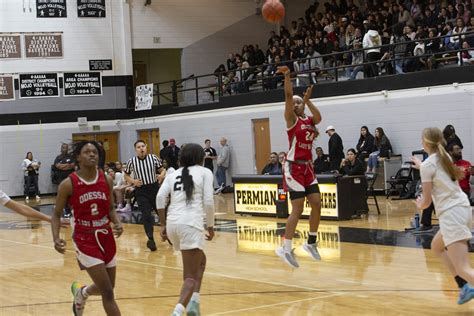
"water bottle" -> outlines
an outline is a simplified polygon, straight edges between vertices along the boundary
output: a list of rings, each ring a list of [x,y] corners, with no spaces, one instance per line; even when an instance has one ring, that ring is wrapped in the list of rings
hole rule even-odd
[[[419,213],[416,213],[414,218],[415,222],[415,227],[417,230],[420,226],[420,218]]]

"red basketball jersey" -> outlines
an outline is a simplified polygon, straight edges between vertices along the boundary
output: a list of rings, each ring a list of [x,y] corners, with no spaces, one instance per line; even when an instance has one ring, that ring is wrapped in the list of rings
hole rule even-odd
[[[73,186],[73,192],[69,199],[69,204],[72,210],[74,219],[74,231],[87,231],[101,229],[105,227],[109,227],[110,217],[109,218],[110,204],[110,193],[106,178],[103,172],[98,169],[96,179],[91,182],[87,182],[79,177],[75,171],[69,175]]]
[[[311,116],[300,117],[298,116],[296,121],[294,125],[287,130],[289,141],[290,147],[286,159],[290,161],[302,160],[307,161],[312,161],[312,151],[313,141],[316,135],[316,129]]]

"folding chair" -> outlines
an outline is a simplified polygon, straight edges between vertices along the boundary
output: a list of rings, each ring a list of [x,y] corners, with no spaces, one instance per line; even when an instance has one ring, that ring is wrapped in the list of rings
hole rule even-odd
[[[399,192],[399,196],[407,192],[407,187],[409,183],[413,181],[412,176],[412,161],[405,161],[397,172],[395,176],[391,176],[389,180],[386,181],[390,186],[386,196],[387,200],[394,192]]]
[[[377,178],[377,173],[366,173],[365,176],[366,176],[367,184],[367,201],[369,198],[373,198],[374,199],[376,208],[379,215],[381,214],[378,203],[374,188],[374,185]]]

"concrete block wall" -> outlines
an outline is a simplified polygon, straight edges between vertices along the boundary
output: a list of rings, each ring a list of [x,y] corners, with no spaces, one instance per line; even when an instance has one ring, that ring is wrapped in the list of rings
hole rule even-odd
[[[312,100],[321,110],[323,120],[318,127],[323,132],[327,125],[334,125],[343,140],[345,150],[355,146],[359,137],[359,130],[362,125],[367,125],[372,132],[378,125],[384,128],[394,148],[394,153],[402,154],[404,160],[409,158],[412,151],[421,148],[421,132],[424,127],[436,126],[442,129],[446,124],[453,124],[464,145],[464,159],[474,161],[474,82],[456,87],[451,85],[396,91],[389,91],[386,98],[380,93],[373,93]],[[284,151],[288,149],[288,142],[283,117],[283,99],[282,102],[233,108],[131,120],[94,122],[94,125],[101,125],[101,131],[120,131],[120,160],[126,160],[134,155],[133,143],[137,138],[137,130],[159,128],[161,140],[175,138],[178,145],[191,142],[202,144],[205,138],[211,138],[213,147],[219,149],[219,141],[222,136],[227,138],[232,149],[231,166],[228,175],[255,173],[255,153],[252,126],[252,119],[268,118],[270,122],[271,151]],[[57,155],[62,141],[70,141],[72,133],[83,133],[88,131],[79,128],[76,123],[0,127],[0,187],[9,195],[22,195],[23,179],[20,164],[28,150],[44,163],[40,173],[40,190],[44,193],[54,192],[55,188],[49,182],[49,166]],[[322,133],[313,146],[322,146],[327,153],[328,136]]]

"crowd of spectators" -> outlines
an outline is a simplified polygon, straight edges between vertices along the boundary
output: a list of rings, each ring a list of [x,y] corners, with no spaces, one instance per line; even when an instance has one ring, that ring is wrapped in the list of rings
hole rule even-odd
[[[219,81],[224,92],[230,94],[247,92],[257,79],[263,77],[263,89],[275,89],[279,83],[279,79],[275,77],[276,66],[265,66],[269,64],[286,65],[293,71],[311,71],[309,80],[314,84],[321,73],[331,77],[331,72],[323,69],[345,65],[345,74],[348,79],[355,79],[360,72],[366,77],[370,77],[388,74],[403,73],[435,68],[439,62],[446,62],[450,58],[454,61],[470,63],[474,63],[474,42],[474,36],[456,35],[474,30],[473,4],[471,0],[448,0],[444,1],[426,0],[399,0],[395,1],[379,0],[356,1],[352,0],[331,0],[321,5],[316,2],[307,9],[304,16],[292,22],[289,27],[281,26],[279,32],[271,32],[266,48],[261,48],[257,45],[244,45],[241,52],[230,53],[226,63],[220,65],[215,71],[216,77],[221,76]],[[383,62],[391,58],[406,58],[393,62]],[[365,62],[375,62],[364,67],[357,66]],[[452,51],[461,48],[466,50],[458,54]],[[365,54],[355,49],[366,48]],[[385,44],[394,44],[381,48],[377,47]],[[435,37],[447,35],[440,40]],[[288,62],[297,58],[298,62]]]

